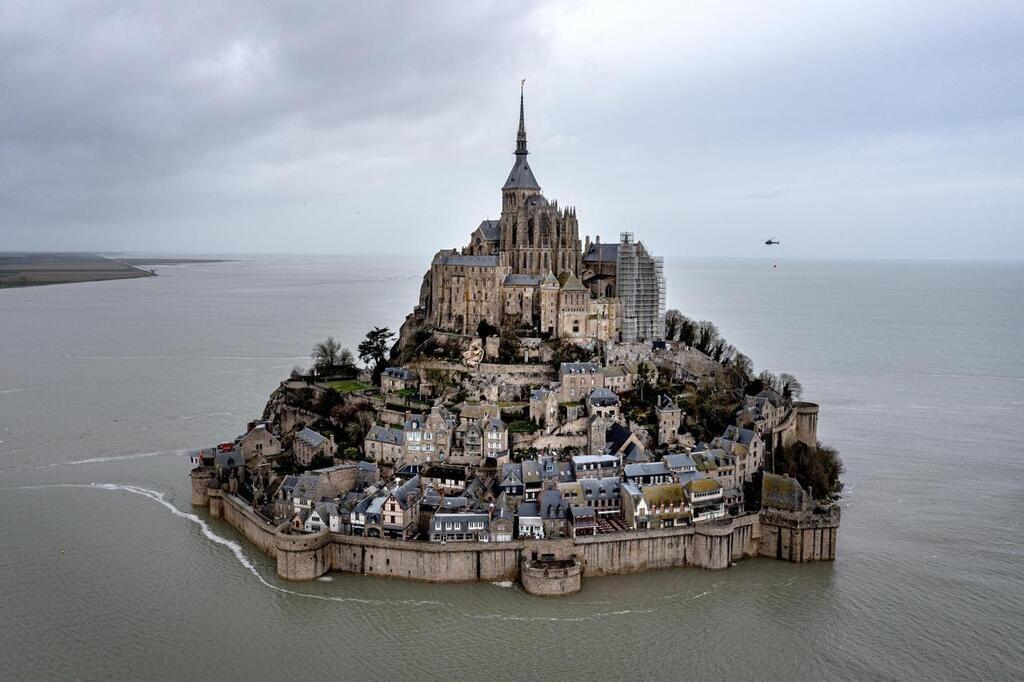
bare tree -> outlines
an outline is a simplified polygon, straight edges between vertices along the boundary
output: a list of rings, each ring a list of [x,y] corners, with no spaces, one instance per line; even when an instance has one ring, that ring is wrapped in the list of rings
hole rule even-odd
[[[319,375],[338,365],[339,354],[341,350],[340,344],[335,340],[333,336],[329,336],[325,341],[316,344],[313,349],[311,356],[314,364],[314,368]]]
[[[793,375],[788,373],[781,373],[778,378],[781,385],[781,392],[785,401],[790,401],[801,398],[802,393],[802,385],[798,379]]]
[[[764,387],[780,393],[781,386],[779,377],[769,371],[764,370],[756,377],[763,385]]]

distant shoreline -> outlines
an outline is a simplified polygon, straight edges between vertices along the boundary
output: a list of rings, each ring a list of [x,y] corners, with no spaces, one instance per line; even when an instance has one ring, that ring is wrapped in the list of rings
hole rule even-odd
[[[168,265],[191,264],[204,264],[230,262],[226,259],[183,258],[117,258],[116,261],[134,266],[153,265]]]
[[[103,281],[157,276],[155,272],[145,270],[126,260],[115,260],[91,253],[0,253],[0,290],[82,282]]]

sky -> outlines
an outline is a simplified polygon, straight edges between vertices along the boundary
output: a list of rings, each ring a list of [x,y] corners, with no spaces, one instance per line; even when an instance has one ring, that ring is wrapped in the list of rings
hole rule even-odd
[[[479,221],[500,215],[500,189],[513,163],[520,79],[525,77],[526,123],[532,167],[547,197],[577,208],[581,232],[610,241],[629,230],[659,256],[763,256],[765,238],[779,239],[778,257],[1024,259],[1024,4],[1018,1],[642,2],[533,3],[503,2],[332,3],[324,2],[50,2],[3,0],[0,4],[0,251],[26,250],[286,254],[423,254],[463,246]]]

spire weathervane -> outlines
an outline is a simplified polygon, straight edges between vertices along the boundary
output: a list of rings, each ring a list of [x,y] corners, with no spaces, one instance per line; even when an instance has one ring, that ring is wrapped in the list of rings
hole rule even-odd
[[[521,81],[521,88],[520,111],[519,126],[517,136],[516,154],[528,155],[524,116],[524,97],[525,77]]]

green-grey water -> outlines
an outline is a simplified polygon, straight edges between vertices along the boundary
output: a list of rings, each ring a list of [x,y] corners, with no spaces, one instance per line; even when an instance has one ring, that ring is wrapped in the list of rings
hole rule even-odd
[[[0,679],[393,677],[440,676],[453,679],[621,678],[1020,678],[1024,669],[1024,577],[1020,519],[1024,511],[1024,349],[1024,268],[1021,264],[889,262],[668,261],[669,303],[691,317],[713,319],[727,338],[763,368],[799,375],[807,398],[822,403],[820,436],[840,449],[848,471],[838,562],[812,566],[750,559],[722,572],[682,569],[587,580],[579,595],[555,600],[532,598],[515,587],[490,584],[431,585],[336,574],[309,584],[279,582],[273,564],[222,523],[189,506],[186,449],[230,438],[261,411],[266,397],[293,365],[305,363],[312,344],[331,333],[350,346],[372,325],[397,326],[414,301],[426,260],[389,258],[267,259],[159,268],[160,278],[0,291]]]

